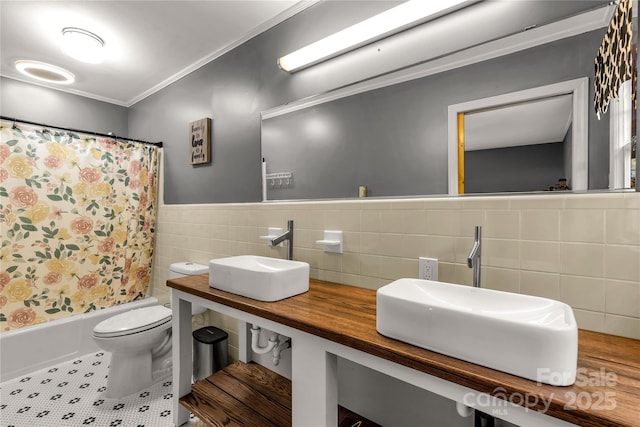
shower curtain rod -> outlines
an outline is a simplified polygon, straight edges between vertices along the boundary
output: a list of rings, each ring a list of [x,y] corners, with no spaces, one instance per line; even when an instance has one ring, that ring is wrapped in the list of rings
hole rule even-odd
[[[110,138],[117,139],[149,145],[153,145],[159,148],[163,148],[163,142],[150,142],[142,140],[132,139],[127,138],[123,137],[119,137],[114,134],[107,134],[90,131],[68,128],[50,125],[42,123],[33,122],[5,116],[0,116],[0,119],[9,121],[18,122],[20,123],[57,129],[65,131],[80,133]]]

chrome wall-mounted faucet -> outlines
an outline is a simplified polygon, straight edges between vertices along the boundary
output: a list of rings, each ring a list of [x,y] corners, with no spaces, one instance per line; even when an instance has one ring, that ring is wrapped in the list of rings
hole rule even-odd
[[[293,220],[288,220],[287,231],[281,235],[272,239],[271,244],[272,246],[276,246],[286,240],[288,241],[287,252],[287,260],[293,260],[293,251],[294,233]]]
[[[474,244],[469,254],[467,259],[467,263],[468,267],[473,269],[473,287],[481,287],[481,226],[475,226],[475,239]]]

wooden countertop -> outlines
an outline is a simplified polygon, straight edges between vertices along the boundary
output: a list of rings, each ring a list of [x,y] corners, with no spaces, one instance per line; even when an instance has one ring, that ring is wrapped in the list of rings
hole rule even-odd
[[[505,393],[515,403],[543,412],[547,404],[546,414],[581,426],[605,427],[610,426],[640,426],[640,341],[584,330],[579,330],[578,381],[571,387],[557,387],[545,385],[426,350],[382,336],[376,330],[376,291],[310,279],[310,292],[276,302],[263,302],[210,288],[207,274],[200,275],[168,280],[169,287],[231,307],[353,348],[484,393],[504,397]],[[529,396],[528,404],[516,398],[520,396]]]

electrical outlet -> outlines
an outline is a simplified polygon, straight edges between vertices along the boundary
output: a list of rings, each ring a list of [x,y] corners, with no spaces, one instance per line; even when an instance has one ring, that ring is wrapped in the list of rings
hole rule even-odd
[[[431,280],[438,281],[438,260],[433,258],[419,257],[419,267],[418,278],[420,279]]]

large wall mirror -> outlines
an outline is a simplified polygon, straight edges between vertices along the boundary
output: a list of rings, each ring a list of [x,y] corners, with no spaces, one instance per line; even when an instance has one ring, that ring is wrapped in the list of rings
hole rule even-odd
[[[558,117],[556,135],[534,143],[525,139],[524,134],[507,138],[522,140],[513,147],[475,148],[462,153],[466,161],[465,193],[541,191],[552,189],[601,190],[610,188],[610,129],[609,116],[598,120],[592,108],[594,60],[614,8],[600,2],[586,2],[588,7],[562,19],[482,43],[403,69],[263,112],[261,133],[266,176],[263,194],[266,200],[356,198],[365,186],[370,197],[391,197],[460,194],[458,169],[459,153],[458,116],[467,117],[466,140],[472,147],[477,129],[484,126],[480,119],[494,116],[488,112],[502,108],[519,110],[528,102],[536,104],[541,113],[563,109],[562,118]],[[522,175],[500,175],[497,171],[515,165],[515,160],[502,167],[491,166],[490,150],[502,150],[502,159],[525,155],[533,165],[525,180],[522,167],[511,167]],[[536,122],[519,126],[547,128],[547,120],[542,113]],[[496,186],[495,182],[527,184],[523,186]],[[558,185],[561,178],[567,179],[565,187]]]

